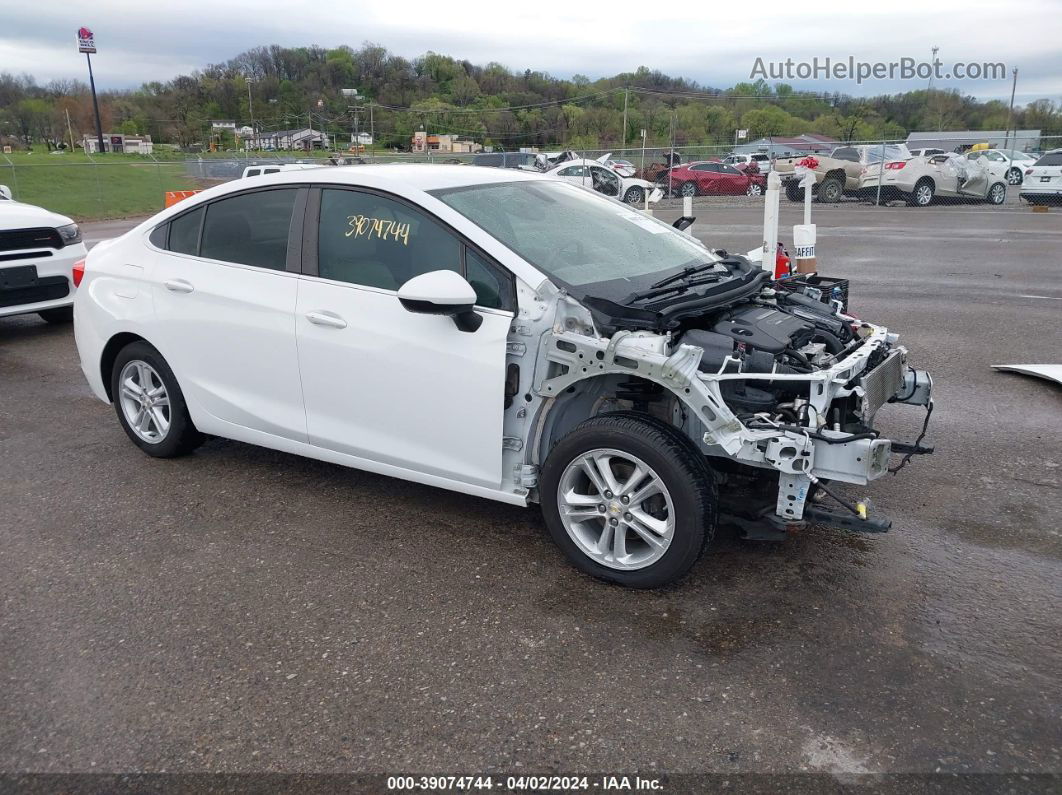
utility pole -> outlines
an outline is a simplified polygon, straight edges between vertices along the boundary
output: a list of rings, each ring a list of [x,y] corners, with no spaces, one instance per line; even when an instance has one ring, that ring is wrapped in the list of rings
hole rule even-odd
[[[369,104],[370,126],[370,136],[371,140],[370,147],[371,147],[370,152],[374,153],[375,147],[375,135],[374,126],[373,103],[370,99]]]
[[[258,145],[258,137],[256,133],[253,112],[253,103],[251,86],[255,79],[253,76],[247,75],[245,79],[247,86],[249,109],[250,124],[252,131],[252,136],[256,142],[256,148],[260,148]]]
[[[1016,88],[1016,82],[1018,71],[1017,66],[1013,70],[1013,75],[1012,90],[1009,109],[1005,142],[1005,149],[1009,151],[1009,138],[1011,129]]]
[[[623,117],[622,140],[622,147],[625,151],[627,136],[628,114],[628,110],[629,88],[625,88],[624,100]]]
[[[73,152],[75,147],[75,143],[74,138],[72,131],[69,109],[65,108],[65,113],[68,131],[68,135],[70,143],[70,151]]]

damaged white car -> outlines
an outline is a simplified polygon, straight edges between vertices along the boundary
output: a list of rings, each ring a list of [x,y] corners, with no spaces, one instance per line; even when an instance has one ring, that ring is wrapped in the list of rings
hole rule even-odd
[[[633,587],[655,587],[679,578],[696,563],[721,520],[737,523],[753,537],[783,536],[786,527],[808,521],[878,532],[889,526],[832,484],[865,484],[888,472],[890,455],[928,452],[930,448],[889,442],[873,428],[875,413],[890,401],[932,407],[929,375],[908,365],[907,352],[887,329],[853,318],[806,288],[785,288],[747,259],[711,250],[658,220],[585,190],[545,176],[457,166],[387,165],[283,173],[211,188],[91,251],[75,302],[75,331],[82,367],[94,394],[115,407],[118,421],[136,446],[158,458],[189,453],[210,434],[519,505],[540,503],[552,537],[575,565],[594,576]]]

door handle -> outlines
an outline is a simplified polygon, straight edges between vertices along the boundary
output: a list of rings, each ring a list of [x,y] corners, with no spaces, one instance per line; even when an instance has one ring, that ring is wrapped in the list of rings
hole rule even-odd
[[[172,280],[167,280],[163,282],[163,286],[168,290],[172,292],[183,293],[190,293],[194,291],[194,286],[189,282],[183,279],[176,279]]]
[[[347,324],[345,320],[339,316],[333,313],[324,311],[315,311],[306,314],[306,318],[312,323],[316,325],[339,329],[346,328]]]

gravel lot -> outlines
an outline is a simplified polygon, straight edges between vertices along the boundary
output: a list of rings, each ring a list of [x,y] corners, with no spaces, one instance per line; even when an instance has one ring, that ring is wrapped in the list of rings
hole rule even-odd
[[[1062,773],[1059,682],[1062,677],[1062,389],[1043,381],[993,372],[990,363],[1062,361],[1062,213],[976,207],[882,208],[846,204],[816,208],[821,272],[853,279],[852,311],[900,332],[914,362],[935,375],[937,407],[928,440],[939,450],[871,486],[876,509],[894,518],[893,532],[879,538],[812,528],[782,544],[751,544],[723,537],[679,587],[648,593],[626,591],[587,579],[563,563],[536,513],[221,440],[180,461],[150,460],[126,440],[110,408],[92,398],[80,373],[71,330],[26,317],[0,320],[0,771],[648,772],[829,772]],[[714,246],[743,252],[759,244],[762,209],[699,204],[694,232]],[[886,406],[883,426],[897,438],[914,439],[923,414],[918,408]],[[125,228],[116,222],[86,227],[93,241]],[[799,221],[799,208],[783,203],[782,229]]]

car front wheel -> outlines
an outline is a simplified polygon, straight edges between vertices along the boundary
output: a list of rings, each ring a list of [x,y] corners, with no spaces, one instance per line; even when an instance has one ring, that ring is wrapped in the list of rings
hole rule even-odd
[[[1006,186],[1001,182],[992,185],[988,193],[987,200],[991,205],[1000,205],[1004,203],[1006,196]]]
[[[746,194],[749,196],[758,196],[762,195],[763,191],[762,187],[757,183],[750,183],[747,189]]]
[[[674,428],[656,419],[632,414],[599,415],[580,424],[553,448],[542,467],[541,493],[543,514],[552,538],[576,567],[597,578],[634,588],[656,588],[679,579],[696,563],[713,534],[716,520],[716,488],[713,475],[700,452]]]
[[[680,195],[683,197],[695,197],[697,194],[697,187],[695,183],[691,181],[683,183],[680,189]]]
[[[839,202],[843,194],[844,186],[840,179],[836,177],[827,177],[820,185],[817,194],[818,200],[823,203],[835,203]]]
[[[639,187],[635,186],[628,189],[624,198],[625,202],[632,205],[637,205],[642,203],[644,199],[644,191]]]
[[[171,369],[158,351],[146,342],[138,341],[129,344],[118,353],[111,371],[111,394],[119,421],[129,438],[143,451],[154,457],[167,458],[180,456],[190,452],[201,444],[204,439],[192,422],[181,390]]]

